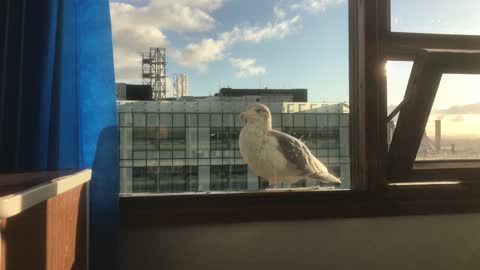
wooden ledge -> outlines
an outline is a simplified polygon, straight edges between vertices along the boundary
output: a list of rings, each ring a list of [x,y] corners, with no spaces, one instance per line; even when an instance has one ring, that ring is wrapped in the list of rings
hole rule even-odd
[[[90,169],[82,170],[69,170],[44,172],[22,173],[18,173],[0,174],[0,204],[0,219],[8,218],[49,199],[83,184],[89,181],[92,173]]]
[[[415,161],[413,169],[419,170],[442,169],[480,169],[480,160],[427,160],[423,161]]]

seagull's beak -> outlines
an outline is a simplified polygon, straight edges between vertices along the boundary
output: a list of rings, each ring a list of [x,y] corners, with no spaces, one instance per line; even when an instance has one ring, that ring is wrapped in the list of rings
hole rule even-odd
[[[239,117],[240,119],[244,119],[246,124],[248,121],[248,114],[247,112],[243,112],[241,113],[240,113]]]

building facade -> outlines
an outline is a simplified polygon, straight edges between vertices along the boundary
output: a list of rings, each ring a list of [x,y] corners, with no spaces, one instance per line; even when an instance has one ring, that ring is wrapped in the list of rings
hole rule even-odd
[[[117,101],[119,128],[121,193],[151,192],[156,193],[207,192],[221,192],[264,189],[267,184],[265,180],[258,177],[247,167],[239,151],[238,137],[244,123],[239,117],[239,113],[259,99],[255,97],[239,99],[234,98],[228,101],[214,97],[200,100],[180,101]],[[261,101],[271,109],[273,128],[290,134],[304,141],[314,155],[322,161],[334,175],[340,177],[343,183],[339,188],[349,188],[350,182],[349,136],[348,127],[348,103],[266,102]],[[319,184],[308,180],[298,181],[297,186],[313,186]]]

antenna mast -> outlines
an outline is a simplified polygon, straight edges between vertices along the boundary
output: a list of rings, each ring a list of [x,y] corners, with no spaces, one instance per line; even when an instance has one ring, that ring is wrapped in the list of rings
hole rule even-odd
[[[148,52],[141,53],[142,59],[142,85],[150,85],[152,90],[152,100],[166,100],[166,48],[150,48],[150,51]]]

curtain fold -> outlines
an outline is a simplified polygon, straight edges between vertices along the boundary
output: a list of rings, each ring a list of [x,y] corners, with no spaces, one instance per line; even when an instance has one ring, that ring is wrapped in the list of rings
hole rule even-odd
[[[118,199],[119,185],[117,124],[114,83],[113,54],[108,0],[0,0],[0,105],[0,171],[25,171],[54,170],[72,168],[93,168],[89,194],[90,206],[90,250],[89,255],[90,269],[117,269],[118,233]]]

